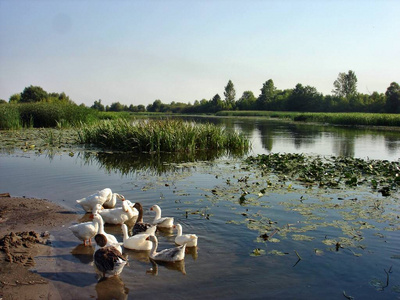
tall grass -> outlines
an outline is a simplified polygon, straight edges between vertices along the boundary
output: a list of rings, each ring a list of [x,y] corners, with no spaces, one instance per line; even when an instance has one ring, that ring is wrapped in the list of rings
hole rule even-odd
[[[369,113],[326,113],[288,112],[264,111],[222,111],[216,114],[222,116],[246,116],[267,117],[272,118],[287,119],[295,121],[310,122],[327,123],[337,125],[356,125],[379,126],[392,126],[396,127],[400,126],[400,114]]]
[[[9,104],[0,104],[0,129],[18,129],[22,127],[22,122],[21,122],[19,110],[17,105]]]
[[[112,150],[143,152],[191,152],[199,150],[218,150],[223,149],[229,152],[239,150],[247,151],[250,146],[249,140],[242,135],[237,133],[212,124],[199,124],[170,119],[164,120],[137,120],[133,122],[126,119],[118,119],[116,120],[102,120],[92,126],[82,126],[78,131],[80,142],[84,144],[90,144],[99,147]]]
[[[27,128],[36,127],[34,128],[43,127],[70,127],[80,122],[88,123],[96,121],[98,119],[96,111],[86,107],[69,104],[38,102],[40,103],[8,104],[4,104],[0,105],[0,129],[17,129],[23,127]]]

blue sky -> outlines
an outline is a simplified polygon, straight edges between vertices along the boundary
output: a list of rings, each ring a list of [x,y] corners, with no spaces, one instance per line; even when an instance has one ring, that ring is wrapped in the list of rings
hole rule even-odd
[[[385,92],[392,81],[400,82],[400,0],[347,0],[239,1],[208,0],[162,1],[117,1],[73,0],[43,1],[0,0],[0,99],[8,100],[12,94],[22,92],[25,87],[32,85],[40,86],[48,92],[65,92],[77,104],[83,103],[89,106],[100,98],[105,106],[117,101],[129,105],[148,104],[159,98],[164,103],[211,99],[217,92],[222,97],[228,79],[233,81],[237,100],[244,91],[252,91],[257,97],[264,82],[271,78],[278,89],[294,88],[297,83],[314,86],[323,94],[331,94],[333,83],[340,72],[354,71],[358,79],[358,91],[362,93]]]

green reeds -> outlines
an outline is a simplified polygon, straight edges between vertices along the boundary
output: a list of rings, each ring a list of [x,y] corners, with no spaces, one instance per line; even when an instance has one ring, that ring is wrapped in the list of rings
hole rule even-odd
[[[11,104],[4,104],[0,105],[0,129],[11,129],[39,127],[70,127],[77,123],[82,122],[89,123],[98,120],[97,111],[86,107],[72,104],[56,103],[39,102],[37,103]]]
[[[83,125],[78,131],[80,142],[84,144],[89,144],[106,149],[124,151],[147,152],[193,152],[199,150],[219,150],[223,149],[229,152],[239,150],[247,151],[250,146],[249,140],[242,135],[237,133],[212,124],[200,124],[169,119],[165,120],[142,120],[130,121],[126,119],[119,119],[115,120],[102,120],[92,126],[87,126]]]
[[[283,119],[287,119],[295,121],[325,123],[337,125],[351,125],[374,126],[387,126],[400,127],[400,114],[372,113],[329,113],[317,112],[313,113],[303,112],[288,112],[266,111],[222,111],[216,114],[222,116],[242,116],[265,117]]]
[[[20,117],[19,110],[17,105],[9,104],[0,104],[0,129],[18,129],[22,127],[22,123]]]

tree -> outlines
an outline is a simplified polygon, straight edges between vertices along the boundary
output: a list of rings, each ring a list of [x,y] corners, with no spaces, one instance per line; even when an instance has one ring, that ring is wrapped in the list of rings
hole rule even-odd
[[[272,79],[270,79],[264,83],[262,88],[261,89],[261,93],[258,98],[257,101],[257,105],[258,109],[263,110],[267,110],[271,109],[271,105],[274,99],[276,92],[276,88]]]
[[[112,103],[109,109],[109,111],[119,112],[122,111],[126,110],[124,105],[119,102],[115,102],[113,103]]]
[[[298,83],[292,92],[288,99],[287,104],[287,110],[292,111],[319,111],[322,100],[322,94],[318,93],[315,87],[307,86],[302,86],[302,84]]]
[[[21,93],[18,93],[11,95],[9,99],[9,103],[16,103],[20,102],[21,97]]]
[[[334,82],[334,89],[332,90],[333,94],[337,96],[342,97],[348,98],[357,94],[357,78],[354,72],[350,70],[349,70],[347,74],[345,73],[339,73],[338,77]]]
[[[98,101],[94,101],[94,104],[90,107],[93,109],[95,109],[99,111],[105,111],[105,107],[104,106],[101,102],[103,100],[99,99]]]
[[[400,87],[398,83],[394,82],[392,82],[388,88],[385,94],[386,96],[386,111],[389,113],[399,113],[400,111]]]
[[[249,110],[254,109],[256,101],[257,100],[252,91],[244,91],[242,95],[236,103],[236,107],[237,106],[239,110]]]
[[[224,109],[224,104],[219,94],[217,94],[210,100],[211,104],[210,106],[211,112],[215,112],[220,111]]]
[[[21,103],[38,102],[46,100],[48,97],[48,93],[38,86],[34,86],[30,86],[25,88],[21,95],[20,101]]]
[[[225,109],[226,109],[230,110],[235,108],[235,98],[236,94],[234,86],[231,80],[229,80],[225,88],[224,94],[225,98]]]

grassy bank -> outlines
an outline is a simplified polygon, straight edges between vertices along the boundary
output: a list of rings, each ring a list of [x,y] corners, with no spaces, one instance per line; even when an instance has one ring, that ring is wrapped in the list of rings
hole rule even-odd
[[[106,149],[124,151],[147,152],[193,152],[199,150],[218,150],[223,149],[229,151],[235,151],[240,150],[247,151],[250,146],[249,140],[242,135],[232,131],[228,131],[221,127],[210,124],[196,124],[179,120],[138,120],[134,122],[123,119],[116,120],[105,120],[98,122],[92,126],[82,126],[78,131],[80,142],[83,144],[89,144]]]
[[[99,118],[99,114],[94,110],[86,107],[69,104],[38,102],[40,103],[8,104],[4,104],[0,105],[0,129],[13,129],[28,128],[51,127],[70,127],[80,122],[89,123],[93,122]]]
[[[289,112],[259,111],[222,111],[215,114],[218,116],[249,116],[264,117],[286,119],[294,121],[326,123],[337,125],[355,125],[378,126],[389,126],[400,127],[400,114],[358,113],[311,113]]]

